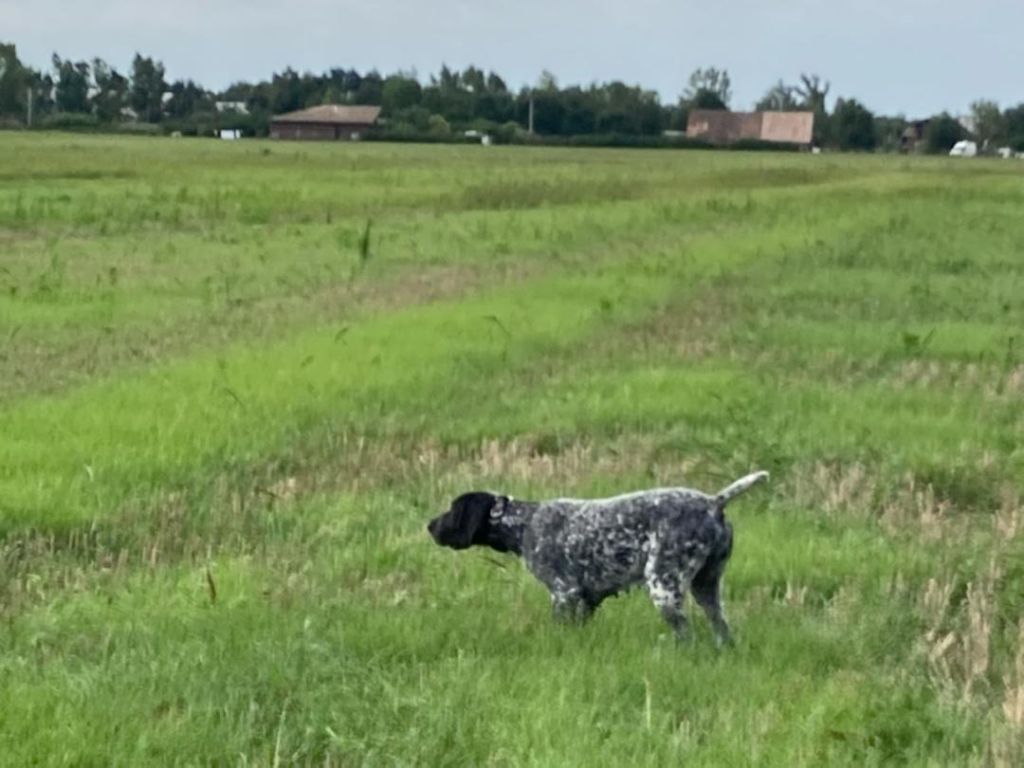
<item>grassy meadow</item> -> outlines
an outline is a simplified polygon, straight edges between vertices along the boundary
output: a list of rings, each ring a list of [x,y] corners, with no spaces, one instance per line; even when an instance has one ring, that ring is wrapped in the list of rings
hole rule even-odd
[[[737,766],[1022,765],[1024,752],[1024,164],[1002,161],[716,152],[296,144],[0,133],[0,765]],[[726,578],[726,603],[738,644],[719,653],[698,610],[692,643],[677,645],[642,591],[608,601],[584,628],[553,624],[545,592],[514,559],[483,551],[456,553],[433,546],[423,526],[461,491],[488,487],[523,498],[603,495],[668,483],[714,490],[752,469],[770,469],[773,479],[729,507],[738,542]]]

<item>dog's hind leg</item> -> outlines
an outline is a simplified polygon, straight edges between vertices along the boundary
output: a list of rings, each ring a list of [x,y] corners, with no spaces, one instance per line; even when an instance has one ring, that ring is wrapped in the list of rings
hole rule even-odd
[[[558,621],[572,623],[585,623],[593,613],[594,607],[578,592],[574,590],[552,591],[551,596],[553,617]]]
[[[695,600],[704,611],[714,631],[717,644],[720,646],[732,644],[732,638],[730,628],[725,618],[721,600],[721,580],[725,564],[724,560],[713,563],[709,563],[697,573],[691,583],[690,588]]]

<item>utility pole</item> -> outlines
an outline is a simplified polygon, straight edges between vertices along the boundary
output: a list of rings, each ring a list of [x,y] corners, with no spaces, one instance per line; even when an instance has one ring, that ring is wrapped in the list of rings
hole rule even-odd
[[[534,135],[534,95],[531,89],[529,100],[528,132],[530,135]]]
[[[33,105],[34,93],[32,88],[30,85],[27,89],[27,127],[32,128],[33,110]]]

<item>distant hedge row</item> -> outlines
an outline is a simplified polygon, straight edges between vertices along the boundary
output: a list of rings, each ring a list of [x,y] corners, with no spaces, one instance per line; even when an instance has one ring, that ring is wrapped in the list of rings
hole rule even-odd
[[[718,146],[701,139],[678,136],[651,136],[627,134],[587,134],[571,136],[559,136],[519,133],[512,135],[503,135],[499,132],[491,135],[493,143],[532,146],[588,147],[667,149],[714,149],[752,151],[796,152],[801,150],[801,145],[757,140],[741,140],[730,145]],[[460,134],[443,135],[405,131],[398,132],[382,130],[377,130],[365,135],[367,141],[389,142],[453,143],[458,144],[479,143],[481,139]]]
[[[571,136],[542,135],[498,130],[488,134],[495,144],[531,146],[586,147],[667,149],[713,149],[755,151],[793,152],[801,150],[800,145],[751,140],[742,140],[730,145],[717,146],[700,139],[677,136],[651,136],[627,134],[587,134]],[[112,124],[100,122],[95,115],[82,113],[54,113],[43,118],[35,125],[36,129],[104,133],[154,135],[213,136],[217,130],[216,126],[188,121],[169,121],[159,124],[125,122]],[[478,145],[481,141],[480,136],[467,136],[461,132],[437,133],[377,128],[370,131],[363,137],[365,141],[379,142]],[[253,135],[252,131],[242,128],[244,135]],[[13,123],[7,127],[23,127]]]
[[[35,122],[32,129],[83,132],[158,135],[164,132],[161,126],[156,124],[128,122],[118,123],[101,122],[94,114],[86,113],[65,113],[59,112],[46,115]],[[0,128],[16,130],[25,130],[24,124],[19,120],[8,119],[0,121]]]

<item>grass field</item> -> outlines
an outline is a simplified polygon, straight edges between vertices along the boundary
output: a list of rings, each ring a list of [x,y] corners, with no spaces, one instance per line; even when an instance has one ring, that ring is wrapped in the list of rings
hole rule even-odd
[[[0,764],[129,765],[1021,765],[1024,757],[1024,168],[1010,162],[698,152],[242,143],[0,133]],[[691,644],[677,646],[642,591],[611,601],[583,628],[552,623],[546,594],[515,560],[482,551],[456,553],[433,546],[423,527],[457,493],[482,486],[525,497],[602,495],[667,483],[715,490],[750,469],[770,469],[773,480],[730,508],[738,539],[725,587],[737,647],[719,653],[700,614]]]

